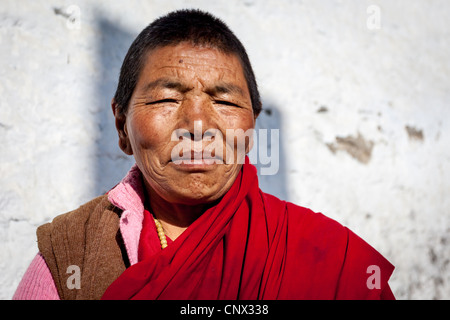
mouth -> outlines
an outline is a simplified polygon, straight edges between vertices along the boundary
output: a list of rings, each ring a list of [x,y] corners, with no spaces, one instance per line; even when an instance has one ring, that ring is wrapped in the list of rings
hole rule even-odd
[[[190,154],[177,157],[172,157],[170,161],[172,163],[179,169],[185,171],[193,171],[191,172],[200,171],[207,171],[213,169],[216,165],[224,163],[222,157],[213,155],[207,155],[203,152],[196,152],[192,151]]]

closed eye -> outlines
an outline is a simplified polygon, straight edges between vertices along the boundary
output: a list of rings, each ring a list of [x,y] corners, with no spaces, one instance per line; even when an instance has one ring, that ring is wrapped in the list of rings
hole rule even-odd
[[[240,108],[243,108],[239,105],[228,101],[220,100],[216,100],[215,103],[223,105],[232,106]]]
[[[174,99],[162,99],[160,100],[149,102],[147,102],[146,105],[150,105],[162,103],[175,103],[178,101]]]

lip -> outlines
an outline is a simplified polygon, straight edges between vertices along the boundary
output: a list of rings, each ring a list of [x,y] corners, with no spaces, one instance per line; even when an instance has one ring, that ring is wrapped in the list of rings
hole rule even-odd
[[[197,152],[191,152],[190,157],[180,157],[175,159],[171,159],[171,163],[181,170],[188,171],[207,171],[212,169],[219,164],[223,164],[223,160],[219,157],[212,157],[214,156],[207,157],[203,157],[203,153]]]
[[[219,163],[221,163],[219,159],[205,158],[207,159],[178,159],[174,161],[171,162],[176,168],[183,171],[196,172],[207,171],[211,170],[216,167]]]

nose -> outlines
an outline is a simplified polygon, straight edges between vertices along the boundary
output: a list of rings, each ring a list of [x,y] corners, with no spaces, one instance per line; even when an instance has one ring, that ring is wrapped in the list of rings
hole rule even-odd
[[[213,106],[211,102],[208,98],[199,96],[194,96],[185,99],[179,109],[178,121],[179,129],[186,129],[190,134],[191,140],[197,141],[201,140],[204,134],[210,129],[217,129],[217,117]]]

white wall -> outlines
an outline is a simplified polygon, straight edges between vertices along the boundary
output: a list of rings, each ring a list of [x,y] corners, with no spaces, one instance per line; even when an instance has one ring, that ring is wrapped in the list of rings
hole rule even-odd
[[[115,185],[133,162],[119,151],[109,103],[117,82],[118,70],[125,53],[137,33],[155,18],[173,9],[196,7],[209,11],[225,20],[246,46],[258,79],[265,109],[258,123],[259,128],[280,129],[280,169],[276,176],[261,176],[260,184],[263,189],[280,197],[324,213],[348,226],[388,258],[397,267],[390,284],[398,299],[450,299],[450,293],[450,126],[450,3],[446,0],[341,0],[289,1],[285,0],[169,1],[31,1],[1,0],[0,8],[0,298],[9,300],[37,250],[35,228],[59,214],[70,210]],[[67,8],[75,8],[71,15],[67,13]]]

